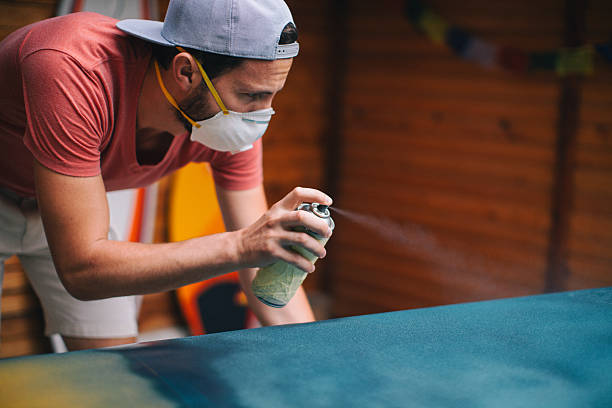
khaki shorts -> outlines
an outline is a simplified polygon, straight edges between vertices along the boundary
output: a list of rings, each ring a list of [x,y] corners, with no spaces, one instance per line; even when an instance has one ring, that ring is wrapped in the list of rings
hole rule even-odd
[[[63,286],[55,269],[44,233],[41,219],[34,199],[20,197],[11,191],[0,187],[0,295],[4,268],[4,261],[12,255],[17,255],[43,307],[46,325],[45,334],[49,335],[57,333],[65,336],[85,338],[115,338],[134,337],[138,335],[137,320],[141,296],[130,296],[91,301],[80,301],[70,295]]]

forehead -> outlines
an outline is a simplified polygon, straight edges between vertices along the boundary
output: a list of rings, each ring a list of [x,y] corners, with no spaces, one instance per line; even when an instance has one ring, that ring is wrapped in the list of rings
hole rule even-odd
[[[238,66],[227,73],[219,77],[219,84],[231,81],[235,86],[251,87],[263,90],[268,90],[272,92],[278,91],[283,87],[291,67],[293,59],[280,59],[271,61],[248,59]]]

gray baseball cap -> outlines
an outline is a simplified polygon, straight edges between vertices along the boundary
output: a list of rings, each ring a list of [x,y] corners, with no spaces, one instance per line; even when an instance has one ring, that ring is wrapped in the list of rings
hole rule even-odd
[[[165,46],[181,46],[208,52],[237,57],[270,60],[295,57],[298,53],[300,45],[296,42],[279,46],[280,35],[286,25],[294,22],[291,13],[284,0],[171,0],[166,15],[164,22],[138,19],[128,19],[119,21],[116,25],[120,30],[142,39]]]

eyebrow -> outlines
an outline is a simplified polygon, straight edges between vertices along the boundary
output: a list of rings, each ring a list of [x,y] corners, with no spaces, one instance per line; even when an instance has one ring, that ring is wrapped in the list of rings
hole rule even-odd
[[[267,89],[256,89],[245,87],[239,87],[238,90],[241,93],[245,93],[263,95],[270,95],[274,94],[274,91],[271,91]]]
[[[284,85],[278,90],[271,90],[267,88],[260,87],[256,85],[251,86],[247,84],[241,83],[237,83],[235,89],[240,93],[249,93],[254,94],[271,95],[275,93],[275,92],[279,92],[283,89]]]
[[[246,93],[261,95],[271,95],[274,93],[270,91],[249,91]]]

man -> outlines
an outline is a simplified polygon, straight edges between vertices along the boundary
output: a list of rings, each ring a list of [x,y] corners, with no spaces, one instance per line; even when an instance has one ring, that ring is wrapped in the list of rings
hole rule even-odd
[[[3,89],[0,102],[0,261],[17,253],[45,310],[46,333],[61,333],[70,350],[132,343],[137,333],[135,295],[167,290],[239,269],[240,279],[252,309],[264,325],[313,321],[312,311],[302,290],[284,309],[272,309],[257,301],[249,287],[257,268],[282,259],[310,273],[314,265],[286,247],[302,245],[321,258],[326,250],[308,234],[291,231],[299,224],[324,236],[332,234],[324,220],[295,208],[302,202],[332,203],[330,197],[314,189],[297,188],[268,210],[262,186],[261,137],[273,112],[271,106],[274,96],[282,89],[298,47],[296,30],[289,10],[282,0],[171,0],[164,23],[141,20],[116,21],[93,13],[79,13],[42,21],[16,31],[0,43],[0,79]],[[191,161],[211,162],[220,204],[228,232],[176,243],[149,244],[109,241],[109,218],[105,191],[145,186]]]

